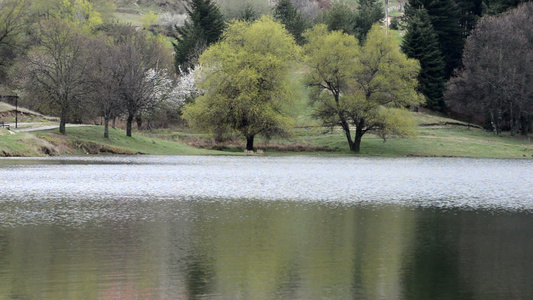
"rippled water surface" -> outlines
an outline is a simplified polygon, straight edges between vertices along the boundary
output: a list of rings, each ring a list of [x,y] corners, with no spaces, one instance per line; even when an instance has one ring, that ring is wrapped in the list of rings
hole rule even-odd
[[[402,159],[292,157],[269,157],[106,156],[36,159],[0,159],[0,299],[394,299],[533,299],[533,160],[437,159],[408,158]]]

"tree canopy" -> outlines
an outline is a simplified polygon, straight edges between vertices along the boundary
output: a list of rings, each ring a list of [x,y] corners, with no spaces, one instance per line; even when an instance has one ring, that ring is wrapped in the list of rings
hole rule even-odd
[[[309,41],[304,47],[308,72],[305,83],[311,88],[311,102],[315,108],[315,116],[321,119],[326,126],[341,126],[346,136],[350,149],[356,153],[360,151],[361,138],[368,131],[375,130],[385,139],[391,135],[407,136],[412,133],[413,124],[403,107],[418,104],[421,100],[415,90],[419,66],[415,60],[409,59],[400,51],[396,41],[378,25],[374,25],[367,35],[367,38],[362,48],[354,37],[339,31],[328,32],[326,25],[318,25],[304,35]],[[355,136],[352,136],[352,127],[355,126]]]
[[[287,132],[291,119],[285,110],[291,99],[291,90],[288,85],[289,68],[292,62],[298,55],[299,49],[291,35],[278,23],[268,17],[264,16],[253,23],[240,21],[233,22],[226,30],[222,41],[208,48],[199,59],[204,71],[204,80],[199,86],[207,92],[193,103],[186,106],[184,110],[184,116],[191,126],[215,133],[230,131],[235,131],[246,137],[247,143],[246,150],[254,150],[253,142],[256,135],[261,134],[267,137],[276,134],[283,134]]]

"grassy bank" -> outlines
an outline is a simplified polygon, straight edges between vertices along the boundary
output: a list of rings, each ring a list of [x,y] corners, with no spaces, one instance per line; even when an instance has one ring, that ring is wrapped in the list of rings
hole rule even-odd
[[[220,144],[215,143],[210,136],[181,129],[155,131],[135,133],[132,138],[126,137],[125,132],[119,129],[110,129],[110,139],[103,139],[103,126],[67,128],[67,135],[60,135],[57,130],[47,130],[28,133],[15,133],[0,127],[0,156],[27,156],[106,154],[197,155],[243,154],[244,140],[239,138]],[[469,127],[465,123],[428,113],[412,113],[419,125],[417,129],[418,136],[408,139],[390,139],[385,142],[380,138],[368,132],[363,138],[360,156],[402,157],[407,156],[440,157],[512,158],[533,158],[533,144],[529,138],[518,136],[513,137],[508,134],[497,136],[480,128]],[[257,137],[255,146],[267,155],[295,155],[299,154],[314,155],[357,155],[349,151],[344,133],[338,128],[331,130],[320,126],[318,121],[310,117],[311,109],[302,100],[295,103],[295,123],[296,127],[289,138],[267,140]],[[34,126],[57,124],[52,119],[42,115],[38,116],[33,112],[27,112],[28,120],[37,121]],[[305,99],[305,90],[295,88],[301,99]],[[6,115],[3,119],[10,122],[10,115]],[[10,112],[0,107],[0,113]]]
[[[5,129],[0,129],[0,156],[30,156],[108,154],[196,155],[239,154],[243,153],[244,141],[238,138],[222,144],[216,144],[206,135],[170,130],[134,134],[132,138],[126,137],[124,130],[110,129],[110,139],[104,139],[102,126],[93,126],[89,127],[67,128],[67,135],[61,135],[55,130],[48,130],[29,133],[11,133]],[[496,136],[489,132],[478,128],[469,128],[464,126],[450,125],[445,123],[428,126],[418,126],[418,136],[407,139],[390,139],[385,142],[375,135],[368,134],[363,137],[360,156],[400,157],[409,156],[434,157],[516,158],[533,158],[533,144],[529,138],[513,137],[508,135]],[[343,132],[337,128],[331,131],[319,126],[295,129],[292,136],[287,139],[264,140],[258,137],[255,148],[261,149],[265,155],[335,155],[348,156],[357,155],[350,152]]]
[[[297,154],[316,155],[331,155],[397,157],[413,156],[418,157],[463,157],[486,158],[533,158],[533,144],[530,139],[520,136],[513,137],[508,134],[496,136],[490,132],[477,127],[471,127],[467,124],[447,118],[424,113],[412,113],[419,124],[416,137],[402,139],[392,138],[385,142],[379,137],[370,133],[363,137],[360,154],[355,154],[350,151],[344,134],[340,128],[336,128],[332,131],[320,126],[315,125],[303,126],[299,125],[293,132],[292,136],[286,139],[278,139],[266,140],[258,137],[255,144],[256,148],[261,150],[267,155],[293,155]],[[164,130],[153,132],[151,136],[182,142],[201,148],[234,152],[242,152],[245,146],[245,140],[239,138],[223,143],[214,143],[212,139],[205,135]]]
[[[226,154],[220,151],[214,151],[203,149],[194,148],[185,144],[147,137],[142,135],[135,135],[131,138],[126,136],[124,131],[119,129],[110,129],[110,139],[103,139],[103,126],[92,126],[86,127],[67,128],[67,135],[60,135],[57,130],[47,130],[28,133],[17,133],[13,134],[4,129],[0,129],[0,156],[28,156],[69,155],[102,154],[140,154],[163,155],[203,155]]]

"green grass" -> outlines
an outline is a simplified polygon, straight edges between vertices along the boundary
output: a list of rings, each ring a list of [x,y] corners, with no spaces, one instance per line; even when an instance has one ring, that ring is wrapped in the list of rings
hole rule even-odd
[[[110,137],[107,139],[103,138],[104,127],[100,126],[92,126],[90,127],[85,127],[67,128],[67,132],[66,136],[59,135],[57,130],[51,131],[44,131],[37,134],[37,136],[48,140],[52,142],[66,139],[67,142],[73,142],[77,141],[106,146],[118,150],[123,150],[123,153],[134,153],[158,155],[170,155],[174,154],[189,155],[228,154],[207,150],[194,148],[185,144],[147,137],[146,136],[133,134],[133,137],[127,137],[123,130],[110,128]],[[83,153],[83,149],[77,151]]]
[[[27,133],[10,134],[6,129],[0,129],[0,156],[44,156],[46,152],[42,151],[50,145],[46,141],[38,139],[34,135]]]
[[[371,134],[366,134],[362,139],[360,156],[400,157],[405,156],[444,157],[504,158],[533,158],[533,145],[528,138],[505,136],[496,136],[491,133],[481,129],[458,126],[440,126],[426,128],[418,127],[418,137],[401,139],[397,138],[389,139],[385,142],[378,136]],[[356,155],[349,151],[345,135],[339,128],[330,133],[325,133],[316,129],[305,132],[300,131],[292,138],[292,142],[307,144],[315,146],[324,146],[335,150],[334,154],[351,155]]]
[[[75,154],[103,154],[107,153],[124,154],[176,155],[226,155],[231,153],[226,152],[201,149],[192,147],[180,142],[175,142],[134,134],[133,137],[126,137],[124,130],[114,129],[110,129],[110,139],[103,138],[103,126],[92,126],[90,127],[83,127],[67,128],[67,134],[63,135],[59,134],[58,130],[47,130],[30,133],[20,133],[12,134],[4,129],[0,129],[0,156],[26,156],[30,157],[35,156]]]

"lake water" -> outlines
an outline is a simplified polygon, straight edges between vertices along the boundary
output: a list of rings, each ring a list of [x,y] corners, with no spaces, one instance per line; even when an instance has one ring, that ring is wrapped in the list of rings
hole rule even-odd
[[[0,299],[533,299],[533,161],[441,158],[372,158],[145,156],[103,156],[31,159],[0,159]]]

